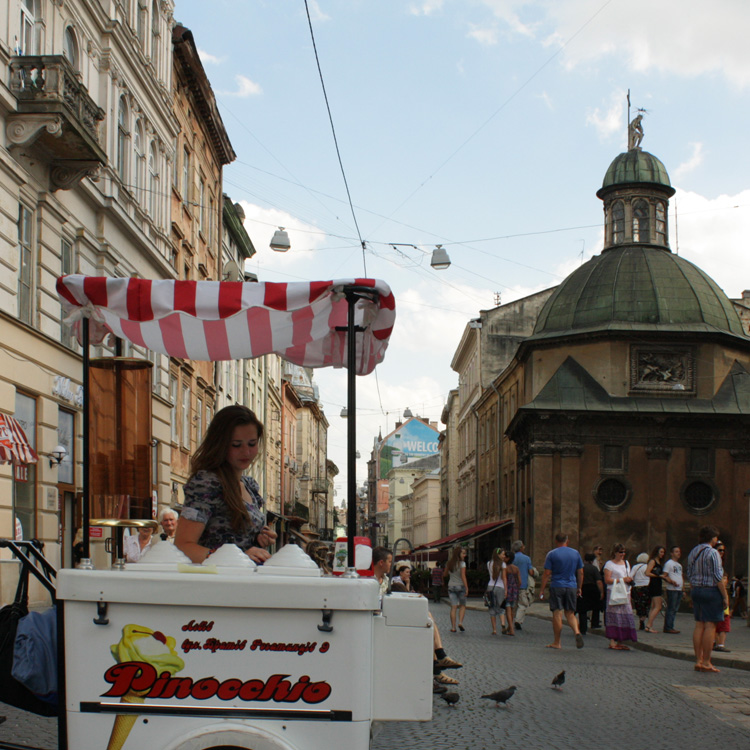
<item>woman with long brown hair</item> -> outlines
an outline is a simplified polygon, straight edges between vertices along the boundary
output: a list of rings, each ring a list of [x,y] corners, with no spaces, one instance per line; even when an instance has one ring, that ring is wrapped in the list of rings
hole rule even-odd
[[[448,589],[450,605],[451,632],[456,632],[456,613],[458,609],[458,629],[464,631],[463,621],[465,615],[468,586],[466,575],[466,550],[458,544],[452,551],[444,573],[444,578],[448,576]]]
[[[645,573],[649,580],[649,594],[651,598],[651,606],[645,631],[651,633],[659,632],[653,627],[656,616],[661,612],[663,591],[663,577],[664,579],[663,566],[666,555],[666,548],[661,545],[653,548]]]
[[[504,606],[506,595],[506,568],[504,564],[504,550],[500,548],[493,549],[492,558],[487,564],[489,576],[487,592],[491,597],[491,603],[488,609],[490,617],[492,630],[491,635],[497,635],[497,617],[499,616],[501,620],[502,633],[506,633],[506,627],[504,619]]]
[[[201,563],[224,543],[235,544],[258,564],[271,557],[266,548],[275,540],[277,534],[267,526],[263,500],[257,482],[244,474],[259,453],[264,431],[262,424],[251,410],[241,405],[233,405],[220,410],[213,418],[200,445],[191,460],[191,475],[184,487],[185,502],[178,523],[174,542],[193,562]]]

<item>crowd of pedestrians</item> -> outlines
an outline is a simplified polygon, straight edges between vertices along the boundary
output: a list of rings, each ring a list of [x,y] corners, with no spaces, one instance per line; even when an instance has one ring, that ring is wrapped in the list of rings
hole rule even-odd
[[[712,652],[729,652],[726,642],[733,616],[746,616],[746,592],[741,571],[730,578],[725,566],[727,550],[714,526],[700,528],[698,543],[688,556],[684,571],[681,547],[657,545],[649,553],[639,552],[632,567],[628,559],[629,551],[623,543],[615,543],[607,556],[601,545],[596,545],[582,557],[579,551],[569,546],[568,536],[561,532],[555,536],[555,547],[547,553],[542,567],[538,601],[548,601],[552,617],[553,638],[548,648],[563,648],[564,625],[568,625],[577,648],[583,648],[588,629],[599,629],[602,624],[611,650],[627,651],[638,638],[638,632],[677,634],[675,619],[688,587],[695,621],[693,637],[696,672],[717,672],[711,661]],[[486,564],[488,582],[484,598],[488,611],[491,635],[515,636],[522,629],[526,612],[533,601],[538,572],[527,554],[522,540],[517,540],[509,549],[495,548]],[[468,592],[466,549],[459,545],[452,549],[444,568],[438,564],[431,570],[429,583],[433,600],[439,602],[445,585],[449,594],[451,633],[465,630],[464,621]],[[445,655],[436,626],[435,684],[457,684],[457,679],[440,676],[440,669],[453,667],[453,661]],[[397,567],[392,583],[393,591],[410,591],[411,565],[407,562]],[[387,579],[380,579],[382,586],[387,586]],[[663,616],[663,628],[657,628]]]

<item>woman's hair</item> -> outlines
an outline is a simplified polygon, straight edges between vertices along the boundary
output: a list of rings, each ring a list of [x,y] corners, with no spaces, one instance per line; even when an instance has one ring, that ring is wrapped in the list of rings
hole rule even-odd
[[[652,551],[650,557],[650,559],[657,561],[659,560],[659,551],[664,549],[666,553],[666,548],[662,545],[657,545]]]
[[[495,581],[499,577],[502,571],[502,567],[503,559],[502,561],[503,548],[497,548],[493,550],[492,557],[492,577]]]
[[[514,562],[515,557],[515,553],[511,551],[507,553],[506,554],[506,558],[505,562],[509,565],[513,564]]]
[[[257,430],[259,444],[261,447],[264,430],[263,425],[253,412],[245,406],[237,404],[225,407],[217,412],[208,427],[201,443],[192,457],[190,464],[191,478],[200,471],[210,471],[217,475],[221,485],[223,497],[229,511],[232,527],[236,530],[242,529],[250,520],[234,471],[226,461],[235,428],[239,426],[254,425]]]
[[[614,560],[615,555],[626,550],[625,544],[617,543],[613,545],[611,552],[610,559]]]
[[[446,572],[451,573],[453,570],[458,568],[460,563],[461,553],[463,549],[459,544],[452,549],[448,562],[446,566]]]
[[[647,553],[643,552],[637,556],[636,561],[637,563],[642,564],[648,563],[649,558]]]

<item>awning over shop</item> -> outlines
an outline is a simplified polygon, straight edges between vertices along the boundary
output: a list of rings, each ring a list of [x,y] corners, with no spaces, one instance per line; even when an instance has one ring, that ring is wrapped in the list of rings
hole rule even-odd
[[[0,463],[21,463],[26,464],[38,462],[38,455],[31,446],[25,433],[18,421],[10,415],[0,414]]]
[[[456,544],[471,541],[490,533],[498,529],[512,524],[512,520],[508,519],[500,521],[483,524],[464,530],[415,548],[415,552],[431,549],[445,549]]]

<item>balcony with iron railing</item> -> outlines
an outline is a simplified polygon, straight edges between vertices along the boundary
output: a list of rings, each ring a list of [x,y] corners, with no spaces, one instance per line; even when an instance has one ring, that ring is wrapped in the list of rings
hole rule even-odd
[[[106,164],[107,156],[100,144],[99,124],[106,114],[92,99],[70,62],[63,55],[25,55],[10,57],[10,89],[17,102],[17,110],[8,115],[6,132],[10,146],[32,147],[37,157],[41,156],[50,165],[50,180],[52,189],[70,189],[86,176],[94,176],[101,165]]]

